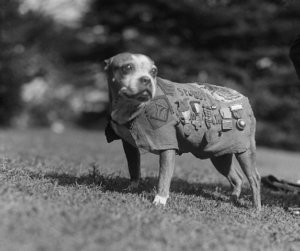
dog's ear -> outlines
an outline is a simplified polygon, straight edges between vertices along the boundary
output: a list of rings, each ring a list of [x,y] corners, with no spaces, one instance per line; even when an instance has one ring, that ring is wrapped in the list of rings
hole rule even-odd
[[[110,58],[105,60],[104,61],[104,70],[107,71],[108,71],[113,60],[113,57]]]

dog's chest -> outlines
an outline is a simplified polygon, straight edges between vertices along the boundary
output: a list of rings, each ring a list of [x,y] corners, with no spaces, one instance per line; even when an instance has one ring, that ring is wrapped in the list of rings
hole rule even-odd
[[[179,84],[164,80],[158,79],[158,89],[156,97],[146,106],[144,111],[126,128],[115,128],[115,131],[122,137],[126,136],[126,139],[139,148],[155,153],[161,150],[170,149],[177,149],[178,153],[187,152],[191,152],[201,158],[220,155],[228,153],[245,151],[249,144],[250,131],[252,111],[247,99],[239,93],[233,90],[227,88],[210,85],[186,84]]]

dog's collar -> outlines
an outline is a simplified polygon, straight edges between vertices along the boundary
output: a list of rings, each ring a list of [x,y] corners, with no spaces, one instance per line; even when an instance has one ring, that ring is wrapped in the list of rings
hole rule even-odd
[[[113,109],[113,107],[110,113],[110,117],[119,125],[124,125],[128,123],[130,123],[142,113],[147,105],[147,103],[143,103],[145,104],[141,104],[138,106],[134,106],[127,108],[129,107],[124,104],[123,105],[119,105]],[[113,116],[117,114],[115,113],[118,113],[118,116]]]

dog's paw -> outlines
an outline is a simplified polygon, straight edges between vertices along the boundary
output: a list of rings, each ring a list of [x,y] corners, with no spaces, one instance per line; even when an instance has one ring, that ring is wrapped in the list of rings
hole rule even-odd
[[[133,191],[137,189],[139,185],[139,182],[137,181],[132,181],[128,187],[124,189],[124,191],[128,191],[129,192]]]
[[[238,204],[238,195],[234,194],[233,193],[230,197],[230,199],[233,203],[234,204]]]
[[[165,197],[159,196],[161,195],[156,195],[153,202],[154,205],[161,205],[165,206],[168,198],[170,196]]]

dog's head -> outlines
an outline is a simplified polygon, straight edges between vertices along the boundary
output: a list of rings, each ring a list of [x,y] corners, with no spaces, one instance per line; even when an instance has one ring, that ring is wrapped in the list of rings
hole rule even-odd
[[[112,96],[125,99],[129,102],[134,103],[142,103],[147,102],[153,98],[155,94],[156,88],[156,82],[157,68],[152,60],[148,57],[144,55],[138,54],[122,53],[105,60],[105,70],[107,74],[109,88]]]

